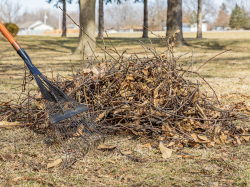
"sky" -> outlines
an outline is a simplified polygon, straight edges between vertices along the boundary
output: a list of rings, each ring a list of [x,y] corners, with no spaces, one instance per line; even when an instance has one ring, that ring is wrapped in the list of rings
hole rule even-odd
[[[14,1],[19,2],[22,6],[22,12],[25,12],[25,10],[35,10],[41,8],[45,8],[57,10],[57,8],[53,6],[55,3],[48,4],[46,1],[47,0],[11,0]],[[73,0],[72,4],[68,4],[67,2],[67,11],[74,11],[78,10],[78,5],[76,0]],[[222,3],[225,0],[214,0],[215,4],[219,7]],[[148,0],[149,2],[153,0]],[[54,0],[54,2],[56,1],[58,0]],[[134,0],[130,0],[131,2]]]
[[[41,8],[46,8],[50,9],[57,10],[59,11],[60,9],[55,7],[54,5],[56,1],[57,0],[53,0],[55,1],[51,3],[50,4],[45,1],[47,0],[11,0],[14,2],[19,2],[22,6],[22,12],[25,12],[27,10],[35,10]],[[75,0],[72,3],[72,4],[67,3],[67,11],[74,11],[78,10],[79,7]],[[60,4],[58,5],[62,7],[62,4]]]

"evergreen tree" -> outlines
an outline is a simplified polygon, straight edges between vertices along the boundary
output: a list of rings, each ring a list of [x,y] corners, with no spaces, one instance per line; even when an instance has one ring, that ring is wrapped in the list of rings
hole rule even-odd
[[[236,4],[236,5],[233,11],[232,12],[229,24],[231,28],[235,28],[237,29],[247,27],[249,23],[249,18],[247,13],[244,7],[243,6],[241,7]]]
[[[192,11],[194,12],[192,12],[190,17],[189,24],[192,25],[196,23],[197,23],[197,14],[195,10]]]

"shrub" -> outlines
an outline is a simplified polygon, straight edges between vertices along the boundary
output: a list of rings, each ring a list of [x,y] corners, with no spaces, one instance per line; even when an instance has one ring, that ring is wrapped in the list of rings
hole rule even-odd
[[[7,29],[12,35],[12,36],[16,36],[19,31],[19,27],[15,24],[11,23],[4,23],[4,25]]]

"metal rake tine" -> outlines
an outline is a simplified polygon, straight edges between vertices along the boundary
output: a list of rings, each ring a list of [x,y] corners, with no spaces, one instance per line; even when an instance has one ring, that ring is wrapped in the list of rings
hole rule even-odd
[[[89,127],[85,125],[88,125],[88,123],[82,124],[82,122],[81,124],[79,120],[75,119],[73,120],[75,121],[79,124],[79,128],[81,128],[81,130],[86,132],[86,131],[90,133],[88,134],[94,134],[95,136],[95,132],[88,128]],[[84,128],[82,128],[83,125]],[[89,135],[88,137],[90,138]],[[98,138],[97,135],[96,137]],[[92,143],[94,143],[93,141]]]
[[[98,131],[95,127],[92,126],[93,125],[95,126],[92,122],[91,125],[89,123],[88,124],[84,118],[83,119],[83,120],[85,123],[87,127],[91,126],[91,127],[92,128],[99,134],[103,137],[104,137],[102,133]]]
[[[82,141],[83,144],[85,148],[87,147],[87,150],[85,151],[88,151],[88,147],[90,146],[87,146],[86,145],[83,140],[84,139],[80,138],[81,141],[81,142],[79,140],[78,142],[78,138],[74,137],[75,133],[75,131],[73,132],[71,132],[72,138],[71,136],[70,143],[71,141],[71,146],[73,146],[75,151],[75,156],[74,154],[75,161],[76,159],[81,152],[82,155],[83,151],[82,153],[82,147],[83,147],[81,143]],[[69,128],[72,128],[70,125]],[[64,128],[65,128],[65,127],[63,124]],[[70,163],[73,164],[73,163],[74,162]],[[70,130],[72,131],[72,129]],[[85,153],[84,154],[85,156]]]
[[[64,151],[64,152],[66,156],[63,167],[63,168],[68,164],[66,164],[68,159],[68,155],[70,158],[70,152],[69,154],[68,149],[66,143],[64,143],[65,141],[64,142],[62,135],[61,137],[62,132],[61,134],[59,129],[57,129],[59,127],[55,127],[57,130],[56,131],[58,137],[63,147]]]
[[[72,132],[69,132],[66,128],[65,130],[65,125],[62,124],[61,127],[58,128],[60,128],[64,131],[66,138],[67,136],[66,141],[64,137],[64,140],[65,142],[68,146],[70,148],[65,151],[69,153],[70,160],[72,160],[70,159],[76,160],[78,154],[76,153],[80,150],[79,149],[78,145],[76,145],[74,140],[72,139],[73,135],[72,137]],[[70,161],[69,165],[71,165],[74,163]],[[70,149],[71,151],[71,158],[70,156],[70,152],[68,150]]]
[[[72,157],[75,157],[75,155],[76,154],[77,156],[77,149],[77,145],[73,144],[74,142],[72,139],[72,132],[69,132],[66,128],[65,130],[65,126],[63,125],[61,125],[61,128],[64,130],[65,134],[65,136],[68,138],[64,141],[69,145],[72,155]],[[75,151],[76,153],[75,154],[74,153]],[[73,145],[75,146],[72,146]]]
[[[85,145],[85,147],[87,147],[87,151],[88,153],[88,149],[90,145],[86,138],[83,136],[82,135],[75,126],[76,125],[74,125],[71,123],[73,122],[68,120],[68,123],[70,123],[70,127],[73,127],[78,133],[82,139],[80,140],[83,141],[83,139],[85,140],[86,143],[85,143],[83,142]],[[86,144],[87,143],[89,145],[86,145]]]

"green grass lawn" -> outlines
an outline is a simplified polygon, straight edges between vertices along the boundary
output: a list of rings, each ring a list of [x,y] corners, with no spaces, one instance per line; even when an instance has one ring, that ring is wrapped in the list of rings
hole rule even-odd
[[[177,158],[177,151],[173,152],[172,158],[163,162],[153,162],[157,160],[162,160],[160,152],[154,146],[151,150],[142,146],[147,143],[144,139],[137,138],[116,136],[107,138],[107,144],[120,145],[122,151],[132,151],[133,156],[148,159],[144,162],[136,162],[120,154],[117,149],[109,151],[92,150],[86,157],[79,159],[73,167],[62,171],[60,166],[50,169],[46,169],[46,164],[60,157],[58,156],[51,147],[45,147],[44,136],[25,128],[4,129],[0,128],[0,186],[44,186],[163,186],[249,186],[250,168],[249,162],[250,150],[250,145],[243,145],[236,147],[222,145],[207,149],[187,148],[180,151],[198,156],[197,158]],[[233,34],[229,33],[220,34],[216,33],[204,34],[204,38],[197,40],[193,35],[184,33],[184,37],[189,45],[174,49],[175,57],[189,52],[178,60],[178,64],[185,69],[191,65],[192,50],[194,50],[193,62],[195,70],[212,57],[228,49],[232,50],[217,57],[206,64],[199,72],[210,83],[217,93],[221,101],[226,105],[230,105],[235,102],[244,101],[249,105],[250,91],[250,37],[246,37],[250,32]],[[50,79],[58,74],[67,76],[71,73],[71,62],[79,69],[82,64],[82,57],[72,55],[78,41],[76,37],[63,38],[48,36],[17,36],[17,40],[30,56],[34,64]],[[25,72],[21,67],[24,67],[24,63],[8,42],[0,38],[0,103],[17,97],[23,91],[21,86]],[[111,41],[119,53],[128,50],[124,57],[128,57],[134,53],[138,53],[139,58],[146,55],[153,56],[148,52],[146,53],[139,40],[143,41],[146,45],[156,48],[158,53],[162,53],[168,49],[156,36],[151,39],[153,44],[147,39],[136,38],[137,34],[134,37],[111,35]],[[105,58],[103,52],[97,48],[96,53],[99,59]],[[115,56],[110,43],[106,40],[106,44],[110,53]],[[4,161],[1,156],[12,155],[9,159]],[[33,81],[29,89],[37,89]],[[42,184],[35,178],[39,176],[42,180]],[[98,44],[103,45],[102,40],[97,40]],[[31,179],[17,179],[25,176]]]

